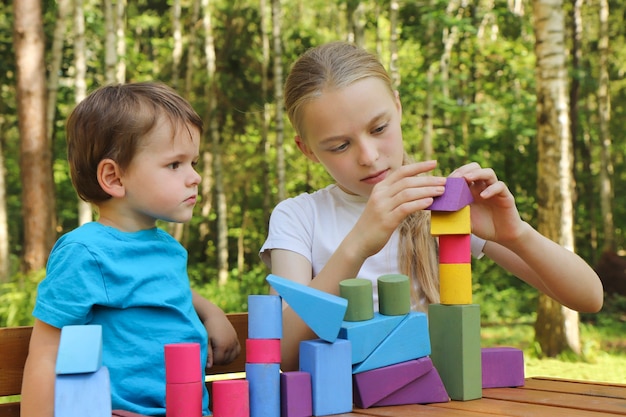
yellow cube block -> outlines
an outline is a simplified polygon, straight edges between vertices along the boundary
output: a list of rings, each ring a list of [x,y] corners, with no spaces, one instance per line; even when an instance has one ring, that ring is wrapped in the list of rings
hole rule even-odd
[[[471,228],[470,207],[469,205],[457,211],[453,212],[441,212],[437,211],[431,212],[431,235],[435,236],[457,234],[471,234]]]
[[[440,303],[446,305],[460,305],[472,303],[472,282],[471,263],[460,263],[456,264],[439,264],[440,296]]]

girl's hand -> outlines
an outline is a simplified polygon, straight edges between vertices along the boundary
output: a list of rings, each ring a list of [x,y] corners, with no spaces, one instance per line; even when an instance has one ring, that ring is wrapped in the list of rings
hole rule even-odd
[[[506,185],[498,179],[494,171],[489,168],[483,168],[477,163],[470,163],[459,168],[451,173],[449,177],[463,177],[467,182],[473,195],[474,201],[471,205],[472,232],[481,238],[504,244],[517,238],[522,234],[524,227],[515,203],[514,197]]]
[[[352,231],[358,235],[359,243],[359,250],[364,259],[380,251],[387,242],[394,231],[409,214],[426,208],[432,204],[434,197],[439,196],[444,192],[445,178],[428,175],[421,175],[432,171],[436,166],[436,161],[426,161],[402,166],[390,174],[373,188],[364,211]]]

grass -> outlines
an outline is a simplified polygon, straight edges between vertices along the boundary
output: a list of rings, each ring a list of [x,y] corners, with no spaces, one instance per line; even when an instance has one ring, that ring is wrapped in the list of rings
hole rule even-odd
[[[482,326],[481,335],[483,346],[512,346],[524,350],[525,366],[526,377],[538,376],[618,383],[626,383],[626,335],[626,317],[607,320],[600,320],[592,325],[588,323],[582,323],[580,328],[581,334],[582,358],[573,358],[569,354],[559,358],[539,358],[534,343],[533,322],[509,324],[503,324]]]

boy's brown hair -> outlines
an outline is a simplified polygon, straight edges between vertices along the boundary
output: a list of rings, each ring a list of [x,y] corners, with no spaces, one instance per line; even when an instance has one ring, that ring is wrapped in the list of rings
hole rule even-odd
[[[189,103],[174,90],[164,84],[156,82],[140,82],[102,86],[94,91],[78,104],[69,116],[66,127],[68,160],[72,182],[80,198],[88,202],[98,203],[112,198],[100,187],[97,177],[97,171],[100,161],[108,158],[117,162],[122,170],[127,168],[135,155],[143,137],[155,127],[160,117],[169,117],[172,128],[196,126],[202,135],[203,127],[202,120]]]

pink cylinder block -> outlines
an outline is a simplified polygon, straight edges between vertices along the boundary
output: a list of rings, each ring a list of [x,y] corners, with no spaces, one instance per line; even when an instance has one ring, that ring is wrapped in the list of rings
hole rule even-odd
[[[197,382],[202,380],[202,370],[200,362],[200,345],[197,343],[178,343],[165,345],[166,383],[182,383]]]
[[[250,417],[249,396],[249,384],[247,380],[243,379],[237,379],[235,380],[222,380],[214,381],[212,385],[213,413],[214,417]]]
[[[202,410],[203,388],[200,347],[199,343],[179,343],[165,345],[166,394],[166,417],[202,417]]]
[[[199,382],[176,384],[170,383],[166,384],[166,417],[202,417],[202,402],[203,386],[202,382],[198,381]]]

